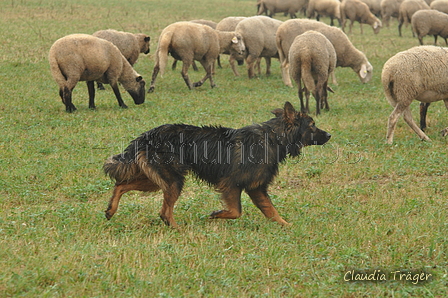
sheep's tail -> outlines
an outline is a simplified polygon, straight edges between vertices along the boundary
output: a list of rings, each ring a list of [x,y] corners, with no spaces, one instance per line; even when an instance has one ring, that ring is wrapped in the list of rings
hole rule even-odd
[[[140,175],[141,170],[139,165],[134,158],[132,158],[126,151],[124,153],[112,156],[106,160],[103,166],[103,172],[107,175],[118,184],[127,181],[133,180]]]
[[[59,64],[57,60],[55,55],[54,55],[50,52],[49,58],[50,70],[54,79],[60,87],[65,86],[67,82],[67,80],[63,73],[62,72],[59,66]]]
[[[395,85],[391,75],[391,69],[386,66],[388,65],[385,65],[382,72],[381,79],[383,87],[383,90],[386,98],[393,107],[395,107],[397,102],[395,95],[395,91],[396,86]]]
[[[168,31],[166,32],[162,32],[161,37],[160,35],[156,56],[156,66],[158,63],[160,71],[161,75],[163,75],[167,64],[168,56],[169,49],[174,32],[172,31]]]
[[[312,93],[314,92],[316,88],[315,86],[315,82],[311,72],[312,71],[311,66],[311,61],[302,61],[301,70],[302,82],[303,80],[304,85],[308,90],[308,91]]]

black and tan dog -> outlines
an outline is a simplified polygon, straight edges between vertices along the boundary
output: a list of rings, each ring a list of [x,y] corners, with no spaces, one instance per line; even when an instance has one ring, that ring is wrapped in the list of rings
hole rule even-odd
[[[305,114],[296,111],[290,103],[286,102],[283,109],[272,110],[276,117],[266,122],[235,129],[216,126],[206,126],[200,127],[181,124],[163,125],[144,133],[133,141],[122,154],[112,156],[104,163],[104,170],[116,183],[106,214],[107,219],[111,218],[117,210],[121,196],[128,191],[135,190],[152,192],[162,189],[164,198],[160,216],[167,225],[177,227],[173,214],[173,208],[182,190],[187,173],[191,172],[214,187],[220,193],[224,206],[223,210],[212,212],[211,218],[235,219],[241,216],[241,193],[243,189],[266,217],[283,225],[289,224],[278,213],[272,204],[266,189],[278,172],[278,165],[288,156],[298,156],[302,147],[312,145],[323,145],[331,138],[330,134],[317,128],[312,118]]]

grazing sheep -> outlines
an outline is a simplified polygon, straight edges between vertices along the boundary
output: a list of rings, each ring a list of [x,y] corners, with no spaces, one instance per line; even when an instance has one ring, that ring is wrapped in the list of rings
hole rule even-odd
[[[136,34],[109,29],[98,31],[92,34],[93,36],[107,40],[113,43],[120,50],[123,55],[129,62],[133,66],[138,59],[140,53],[148,54],[150,51],[150,37],[144,34],[140,33]],[[98,89],[104,90],[104,86],[98,81]]]
[[[189,89],[200,86],[209,78],[212,89],[215,85],[212,75],[213,65],[219,54],[227,50],[235,51],[241,55],[245,49],[244,43],[240,35],[234,32],[226,32],[214,30],[208,26],[190,22],[177,22],[168,26],[161,32],[156,53],[156,63],[153,70],[152,79],[148,92],[153,92],[155,88],[155,82],[159,71],[163,74],[167,62],[168,54],[171,54],[174,58],[183,62],[182,72],[181,73],[184,80]],[[198,82],[192,83],[188,76],[188,69],[194,60],[199,61],[207,74]]]
[[[281,21],[264,16],[252,16],[254,17],[249,17],[239,22],[235,30],[235,32],[241,35],[244,41],[246,48],[245,59],[247,66],[249,79],[254,77],[254,66],[260,57],[264,57],[266,61],[266,74],[270,75],[270,66],[271,58],[278,58],[278,53],[275,40],[275,36],[278,28],[282,23]]]
[[[109,41],[86,34],[73,34],[58,39],[51,47],[49,53],[49,60],[51,72],[53,77],[59,86],[59,93],[62,100],[66,107],[66,112],[74,112],[76,109],[72,102],[72,91],[75,87],[78,81],[86,81],[89,95],[89,108],[95,109],[94,99],[95,95],[94,81],[110,84],[118,101],[120,107],[127,108],[122,99],[118,86],[119,81],[134,100],[135,104],[142,104],[145,100],[145,82],[139,74],[135,71],[127,60],[121,53],[119,49]]]
[[[247,17],[227,17],[218,22],[216,26],[216,30],[223,31],[231,32],[235,31],[236,27],[240,21],[241,21]],[[243,65],[244,63],[244,56],[240,56],[235,53],[230,54],[230,51],[225,51],[221,54],[225,54],[230,55],[229,62],[230,65],[233,72],[235,76],[239,76],[239,73],[235,65],[235,61],[237,61],[238,65]]]
[[[291,45],[289,53],[290,69],[290,76],[294,79],[298,86],[298,94],[301,105],[301,111],[305,113],[309,113],[309,97],[311,92],[316,101],[316,115],[320,114],[321,103],[324,103],[327,110],[329,109],[327,98],[327,87],[329,74],[333,72],[336,66],[336,53],[332,44],[324,35],[316,31],[310,30],[296,37]],[[306,103],[306,107],[303,101],[303,91],[305,91]],[[304,90],[301,86],[301,80],[304,84]]]
[[[398,17],[399,11],[399,7],[403,0],[382,0],[381,3],[381,13],[383,22],[385,23],[388,28],[389,26],[389,22],[391,17],[399,18]]]
[[[315,14],[318,22],[321,16],[328,16],[331,20],[330,25],[333,26],[334,24],[334,19],[338,19],[339,25],[341,25],[341,21],[340,4],[339,0],[309,0],[307,11],[307,18],[312,18]]]
[[[268,16],[273,17],[275,13],[282,12],[289,14],[291,18],[297,18],[296,12],[306,9],[308,4],[308,0],[261,0],[256,3],[260,7],[256,15],[261,15],[269,11]]]
[[[381,21],[371,12],[366,4],[359,0],[343,0],[341,3],[341,8],[342,30],[344,31],[347,18],[350,20],[349,33],[352,33],[353,22],[357,21],[360,23],[361,33],[363,33],[362,24],[367,24],[371,25],[375,34],[378,34],[382,26]]]
[[[416,12],[423,9],[430,9],[429,5],[423,0],[404,0],[401,4],[399,8],[399,14],[398,18],[399,22],[398,29],[400,38],[402,36],[402,32],[401,29],[404,22],[405,26],[412,22],[411,21],[412,15]],[[413,31],[413,35],[414,37],[414,33]]]
[[[355,48],[344,32],[338,28],[330,26],[318,21],[303,19],[286,20],[278,29],[276,37],[276,42],[282,69],[282,76],[284,83],[288,86],[292,86],[289,74],[289,65],[288,54],[292,43],[295,37],[309,30],[314,30],[321,33],[332,43],[337,55],[336,67],[350,67],[356,72],[363,83],[369,82],[372,77],[373,68],[366,57],[364,53]]]
[[[429,103],[443,100],[448,110],[448,81],[444,78],[448,77],[448,48],[437,47],[433,46],[418,46],[402,52],[398,53],[389,59],[384,65],[381,78],[384,91],[386,98],[394,108],[388,120],[388,128],[386,137],[387,143],[392,144],[394,135],[394,131],[399,117],[403,114],[404,119],[409,126],[414,130],[421,139],[429,141],[430,139],[417,125],[412,117],[410,106],[413,100],[415,100],[425,103]]]
[[[435,10],[420,10],[415,13],[412,17],[411,21],[412,29],[418,37],[420,45],[423,45],[423,37],[427,35],[434,35],[434,45],[438,44],[437,43],[437,37],[440,36],[445,39],[445,44],[448,45],[447,41],[448,35],[448,14]]]
[[[431,9],[441,11],[439,12],[447,13],[448,15],[448,0],[436,0],[432,2],[431,1],[430,7]]]
[[[368,5],[370,11],[377,17],[381,17],[381,0],[363,0],[361,1]]]

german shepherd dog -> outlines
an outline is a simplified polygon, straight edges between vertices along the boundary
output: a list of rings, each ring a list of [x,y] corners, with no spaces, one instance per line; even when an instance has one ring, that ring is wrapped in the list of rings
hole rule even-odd
[[[278,165],[288,156],[298,156],[302,147],[312,145],[323,145],[331,138],[330,134],[316,127],[314,121],[310,116],[296,111],[290,103],[286,102],[283,109],[274,109],[275,117],[261,124],[256,124],[237,129],[215,126],[204,126],[200,127],[182,124],[166,124],[145,132],[130,143],[123,153],[110,157],[103,166],[104,172],[116,181],[112,196],[105,214],[107,219],[111,218],[117,210],[121,196],[125,193],[132,190],[152,192],[162,189],[164,199],[160,214],[161,219],[169,226],[177,227],[173,214],[174,205],[182,191],[186,175],[191,172],[198,178],[205,181],[216,189],[220,194],[225,209],[211,213],[211,218],[235,219],[241,216],[241,191],[245,191],[254,203],[266,217],[283,225],[289,225],[278,213],[271,201],[266,190],[278,172]]]

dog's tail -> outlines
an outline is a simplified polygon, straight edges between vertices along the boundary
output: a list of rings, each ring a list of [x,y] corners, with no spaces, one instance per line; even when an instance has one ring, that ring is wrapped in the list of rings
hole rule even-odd
[[[129,181],[134,179],[139,176],[140,172],[140,168],[138,163],[125,152],[125,153],[112,156],[106,160],[103,166],[103,172],[107,175],[118,184],[119,184],[125,181]]]

